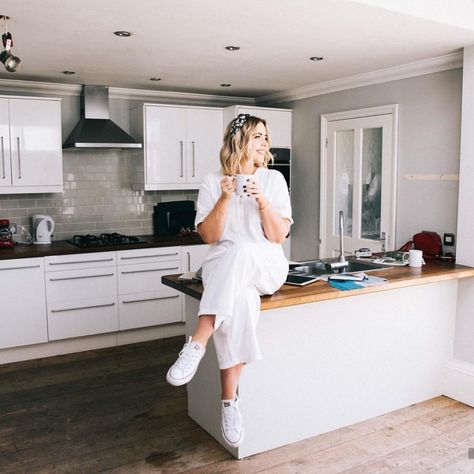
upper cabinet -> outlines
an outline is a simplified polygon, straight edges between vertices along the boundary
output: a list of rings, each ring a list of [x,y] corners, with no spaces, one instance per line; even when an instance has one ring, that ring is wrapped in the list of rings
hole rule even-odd
[[[25,193],[63,192],[61,122],[61,106],[60,99],[5,97],[0,97],[0,194]]]
[[[144,142],[143,157],[134,180],[134,187],[138,189],[155,190],[198,189],[205,174],[219,170],[219,154],[222,143],[223,129],[223,111],[219,108],[190,107],[145,104],[141,107],[131,110],[132,136]]]
[[[273,148],[291,148],[292,120],[292,110],[284,109],[246,106],[236,105],[224,109],[224,120],[225,126],[240,113],[248,114],[262,118],[266,121],[269,129]]]

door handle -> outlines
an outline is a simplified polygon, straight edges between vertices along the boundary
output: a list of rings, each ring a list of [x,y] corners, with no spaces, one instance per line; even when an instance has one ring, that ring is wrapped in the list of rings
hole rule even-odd
[[[3,179],[7,178],[6,177],[5,170],[5,162],[4,145],[4,138],[2,135],[1,140],[2,157],[2,161]]]
[[[17,137],[17,145],[18,163],[18,178],[20,179],[22,178],[21,173],[21,162],[20,145],[20,137]]]
[[[180,141],[180,150],[181,168],[181,172],[180,177],[183,177],[184,173],[183,152],[183,141]]]
[[[195,175],[195,143],[196,142],[192,141],[192,176],[194,179]]]
[[[191,271],[190,265],[191,261],[190,263],[191,256],[190,258],[190,252],[187,252],[187,271]]]

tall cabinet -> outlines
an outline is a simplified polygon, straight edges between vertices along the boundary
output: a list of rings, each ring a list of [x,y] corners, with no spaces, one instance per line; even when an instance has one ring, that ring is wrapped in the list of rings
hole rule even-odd
[[[191,107],[150,104],[146,104],[131,111],[131,126],[132,136],[144,142],[142,161],[143,171],[135,174],[137,178],[134,183],[134,189],[156,190],[198,189],[204,175],[219,170],[219,153],[222,142],[223,112],[221,108]]]
[[[61,125],[61,104],[59,99],[13,97],[0,97],[0,194],[47,192],[61,192],[63,188]]]

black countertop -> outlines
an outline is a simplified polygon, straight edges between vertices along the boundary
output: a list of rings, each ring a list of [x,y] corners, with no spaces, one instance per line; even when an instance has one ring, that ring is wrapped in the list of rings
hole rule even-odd
[[[48,256],[113,251],[162,247],[196,245],[205,244],[197,234],[195,235],[182,236],[178,235],[164,236],[146,235],[136,236],[146,241],[141,243],[117,245],[103,245],[95,247],[81,248],[75,246],[65,240],[54,241],[50,244],[17,244],[12,248],[0,247],[0,260],[23,258],[31,258]]]

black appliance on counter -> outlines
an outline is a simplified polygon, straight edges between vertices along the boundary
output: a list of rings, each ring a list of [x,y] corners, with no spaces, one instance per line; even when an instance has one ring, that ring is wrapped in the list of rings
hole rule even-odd
[[[103,233],[98,236],[89,234],[85,235],[76,235],[70,240],[66,241],[80,248],[84,248],[101,247],[133,244],[146,243],[146,241],[136,236],[129,236],[116,233]]]
[[[194,201],[189,200],[179,201],[161,202],[154,206],[153,219],[154,235],[176,235],[180,233],[181,229],[188,230],[194,229],[194,223],[196,214]]]
[[[291,174],[291,150],[288,148],[271,148],[270,152],[273,156],[274,160],[273,164],[268,162],[268,169],[276,169],[282,173],[286,181],[289,190],[290,192]]]

